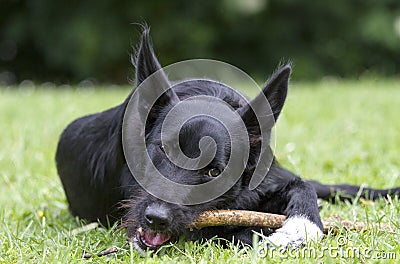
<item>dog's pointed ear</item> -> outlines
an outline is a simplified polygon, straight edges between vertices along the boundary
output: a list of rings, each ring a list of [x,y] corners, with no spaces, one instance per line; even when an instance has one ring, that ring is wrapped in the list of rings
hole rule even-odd
[[[136,83],[136,87],[138,86],[147,78],[152,74],[162,69],[162,68],[156,56],[152,46],[150,35],[150,30],[147,26],[143,26],[143,29],[141,37],[141,42],[139,47],[137,50],[136,55],[131,57],[132,63],[136,69],[136,77],[135,75]],[[165,74],[161,77],[164,77],[164,81],[169,84],[169,82]]]
[[[278,69],[269,79],[264,86],[261,92],[248,104],[242,107],[237,110],[245,123],[251,135],[256,136],[256,135],[260,136],[260,126],[261,126],[268,131],[273,127],[280,114],[286,99],[289,79],[291,72],[291,65],[289,64]],[[271,112],[267,113],[267,116],[256,116],[255,112],[258,113],[262,113],[266,111],[261,109],[269,109],[265,107],[265,99],[267,99],[271,109]]]
[[[137,88],[141,84],[149,77],[148,83],[146,83],[147,89],[151,89],[151,91],[147,91],[148,94],[163,94],[165,90],[166,91],[164,95],[160,97],[158,101],[158,105],[165,105],[165,104],[179,101],[178,96],[171,89],[167,90],[171,85],[156,56],[152,46],[150,35],[149,36],[150,31],[149,27],[145,25],[141,36],[141,42],[139,47],[136,53],[136,56],[132,56],[131,60],[136,69],[135,83]],[[152,97],[148,95],[151,99]]]
[[[262,90],[262,92],[266,97],[270,105],[275,121],[276,122],[282,110],[287,96],[289,80],[291,72],[291,65],[287,64],[276,71],[269,79],[266,83]],[[255,106],[258,105],[257,98],[255,98],[253,103]],[[259,96],[261,97],[261,93]]]

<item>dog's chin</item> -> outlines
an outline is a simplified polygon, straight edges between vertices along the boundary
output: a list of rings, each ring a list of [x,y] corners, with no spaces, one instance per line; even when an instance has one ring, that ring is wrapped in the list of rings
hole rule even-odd
[[[171,234],[167,233],[156,232],[151,230],[140,227],[138,228],[137,228],[133,238],[133,243],[135,247],[141,254],[145,254],[148,249],[155,251],[161,246],[163,245],[170,240],[171,236]]]

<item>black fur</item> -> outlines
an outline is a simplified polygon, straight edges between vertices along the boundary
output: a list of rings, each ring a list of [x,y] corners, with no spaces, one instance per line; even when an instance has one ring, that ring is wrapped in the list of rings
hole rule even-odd
[[[198,116],[186,124],[180,133],[180,143],[186,155],[196,157],[199,151],[197,145],[200,138],[210,136],[217,142],[218,150],[213,162],[204,169],[197,171],[189,171],[178,168],[168,161],[160,145],[160,137],[161,125],[168,110],[180,100],[197,95],[211,95],[222,99],[232,106],[242,117],[247,127],[251,146],[249,161],[241,178],[228,192],[213,201],[193,206],[170,204],[159,200],[144,191],[133,178],[127,166],[122,149],[122,119],[131,94],[122,104],[103,112],[82,117],[70,124],[61,135],[56,155],[57,168],[73,215],[91,221],[99,220],[106,225],[122,219],[130,237],[140,236],[139,231],[153,236],[154,243],[158,241],[154,236],[160,234],[157,239],[166,240],[176,238],[183,234],[195,239],[217,236],[230,240],[234,238],[251,245],[253,231],[269,234],[271,230],[258,227],[215,227],[191,232],[186,228],[202,211],[213,209],[241,209],[283,214],[288,217],[303,216],[320,228],[322,228],[317,206],[317,193],[320,198],[331,199],[339,190],[353,198],[358,192],[360,187],[347,185],[323,185],[315,181],[305,182],[291,172],[283,168],[274,160],[268,173],[260,185],[254,191],[248,188],[249,181],[260,153],[260,126],[253,112],[241,95],[232,91],[221,84],[204,80],[196,80],[178,85],[161,97],[152,111],[146,126],[146,137],[149,155],[162,173],[179,183],[198,184],[213,179],[206,173],[212,168],[223,170],[230,152],[229,138],[223,126],[211,118]],[[288,82],[291,70],[290,65],[285,65],[275,72],[263,88],[264,95],[268,98],[276,121],[286,100]],[[149,30],[145,29],[142,36],[141,46],[133,59],[136,67],[136,86],[161,67],[153,51],[149,37]],[[367,189],[373,199],[390,194],[397,194],[400,188],[388,190]],[[257,107],[259,98],[251,101],[252,107]],[[146,248],[142,240],[141,247]],[[164,82],[169,82],[165,76]],[[159,186],[161,192],[164,186]],[[368,193],[362,192],[362,197]]]

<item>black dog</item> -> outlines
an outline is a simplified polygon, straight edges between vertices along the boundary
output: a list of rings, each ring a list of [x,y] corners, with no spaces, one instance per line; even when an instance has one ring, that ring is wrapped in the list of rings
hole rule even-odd
[[[146,141],[149,155],[161,173],[176,182],[191,184],[197,184],[210,181],[223,171],[229,157],[230,142],[222,125],[207,117],[197,118],[189,121],[179,133],[179,142],[183,152],[189,156],[195,157],[199,154],[198,141],[205,136],[210,136],[215,140],[217,147],[215,158],[204,168],[194,171],[183,170],[169,162],[160,142],[161,126],[168,110],[181,100],[198,95],[206,95],[218,97],[228,103],[242,118],[248,130],[250,146],[250,156],[242,176],[231,189],[218,198],[208,202],[196,205],[183,205],[164,202],[147,193],[136,182],[127,165],[122,146],[122,126],[124,114],[132,93],[128,97],[122,104],[103,112],[82,117],[70,124],[61,135],[56,156],[57,167],[71,210],[73,214],[89,221],[100,221],[106,225],[122,219],[129,236],[133,237],[139,250],[154,249],[184,234],[192,239],[209,238],[216,236],[230,240],[235,239],[251,246],[254,231],[268,235],[267,242],[285,246],[302,244],[307,237],[313,239],[322,235],[322,227],[317,204],[317,196],[326,199],[334,197],[338,192],[342,193],[341,199],[353,198],[359,191],[361,187],[348,185],[323,185],[314,181],[306,182],[283,168],[274,160],[264,179],[256,189],[251,190],[247,187],[260,155],[260,126],[253,111],[241,96],[224,86],[205,80],[194,80],[175,86],[162,96],[151,111],[146,124]],[[241,209],[283,214],[288,218],[283,227],[274,232],[266,228],[254,227],[215,227],[205,228],[200,231],[189,231],[188,226],[201,212],[209,209]],[[270,103],[275,121],[279,116],[285,101],[291,69],[289,64],[277,70],[268,81],[262,91]],[[152,49],[149,37],[149,29],[144,29],[140,47],[134,60],[136,71],[136,87],[161,67]],[[374,199],[389,194],[399,194],[400,188],[387,190],[363,189],[360,196]],[[219,107],[211,102],[209,107]],[[163,193],[163,186],[159,186],[159,191]]]

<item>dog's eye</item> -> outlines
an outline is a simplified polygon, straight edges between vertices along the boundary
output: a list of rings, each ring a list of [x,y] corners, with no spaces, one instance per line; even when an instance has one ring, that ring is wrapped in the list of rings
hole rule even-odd
[[[216,177],[220,175],[221,173],[221,171],[217,168],[212,168],[208,171],[208,175],[211,177]]]
[[[165,153],[165,147],[162,145],[159,146],[159,147],[161,151]]]

